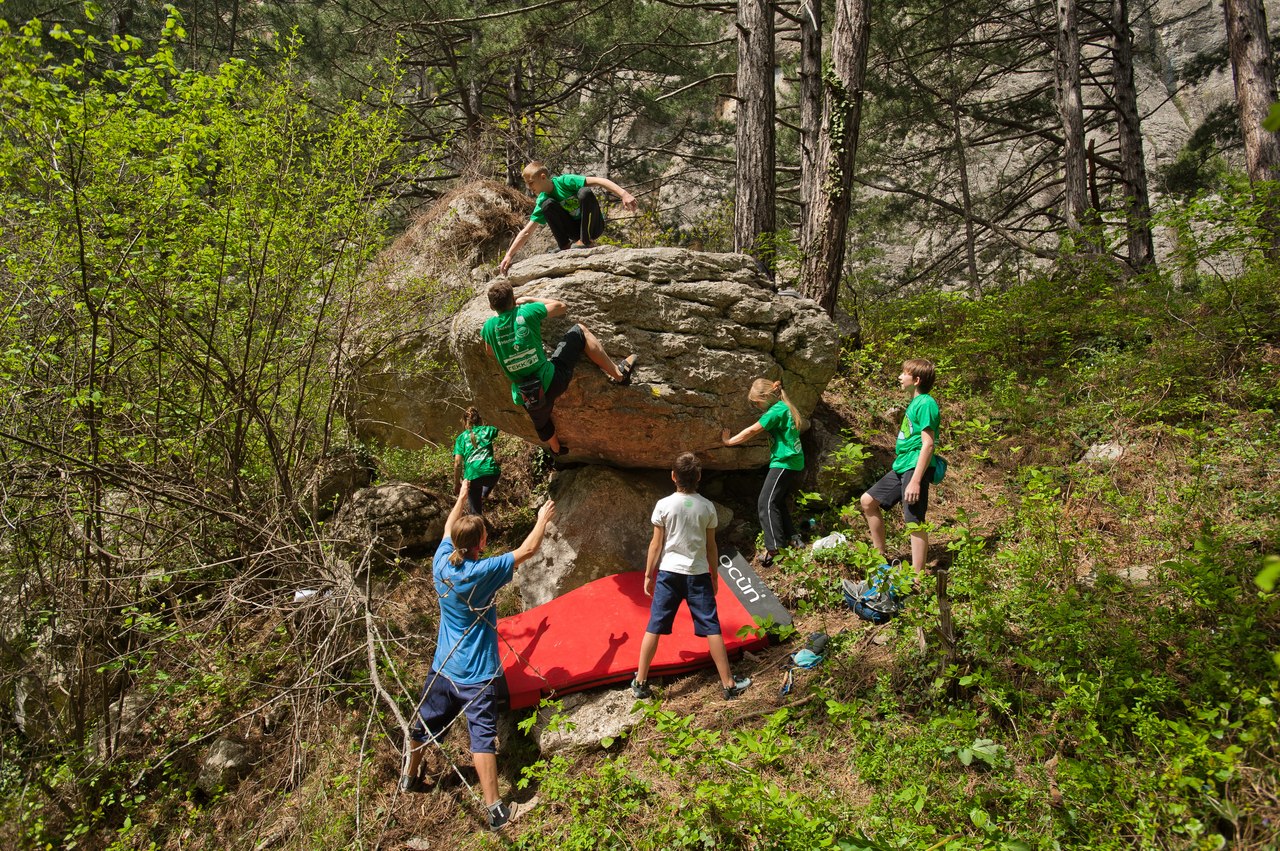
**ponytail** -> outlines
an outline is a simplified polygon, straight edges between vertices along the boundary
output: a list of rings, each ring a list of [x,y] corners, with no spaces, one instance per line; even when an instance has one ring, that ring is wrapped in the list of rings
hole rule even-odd
[[[465,515],[455,519],[449,532],[455,549],[449,557],[449,563],[454,567],[460,567],[472,551],[479,547],[484,537],[485,527],[483,519],[476,515]]]

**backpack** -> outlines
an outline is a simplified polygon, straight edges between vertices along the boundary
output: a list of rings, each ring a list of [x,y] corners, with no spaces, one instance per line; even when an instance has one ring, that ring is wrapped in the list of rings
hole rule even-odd
[[[891,578],[892,566],[888,564],[882,564],[868,574],[868,579],[856,581],[847,578],[842,581],[843,594],[846,605],[861,618],[878,625],[886,623],[903,610],[904,605],[902,597],[893,590]]]
[[[944,479],[947,471],[948,465],[947,461],[939,455],[935,454],[933,458],[931,483],[936,484],[941,483]]]

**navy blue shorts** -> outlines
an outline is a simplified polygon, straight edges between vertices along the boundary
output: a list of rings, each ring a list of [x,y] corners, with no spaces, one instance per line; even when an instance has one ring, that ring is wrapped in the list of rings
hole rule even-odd
[[[931,473],[927,471],[921,483],[918,500],[913,504],[905,502],[904,493],[914,473],[914,469],[903,474],[891,470],[871,487],[866,493],[884,508],[891,508],[901,502],[904,518],[908,523],[924,523],[928,508],[929,486],[931,479]]]
[[[459,684],[433,670],[428,673],[418,711],[418,716],[411,729],[411,736],[416,742],[436,741],[461,711],[465,714],[470,738],[470,749],[472,753],[496,754],[498,712],[507,705],[509,699],[505,677],[499,675],[495,680],[474,684]]]
[[[681,601],[686,601],[694,623],[694,634],[698,636],[721,635],[721,630],[715,598],[712,590],[710,573],[692,576],[659,570],[656,580],[651,607],[651,616],[646,631],[658,635],[671,635],[673,622]]]

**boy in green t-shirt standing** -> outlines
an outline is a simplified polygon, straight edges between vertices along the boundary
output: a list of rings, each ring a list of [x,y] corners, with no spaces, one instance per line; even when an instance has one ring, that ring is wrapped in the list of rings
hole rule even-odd
[[[560,250],[576,247],[590,247],[603,233],[605,222],[599,203],[591,187],[600,187],[619,197],[625,210],[631,212],[637,210],[637,201],[631,194],[607,178],[569,174],[551,176],[547,167],[540,162],[532,161],[523,169],[523,178],[530,191],[538,193],[529,223],[517,234],[499,265],[499,273],[506,275],[517,252],[533,234],[537,227],[544,224],[550,228]]]
[[[881,508],[891,508],[901,502],[906,522],[923,524],[926,517],[936,438],[940,417],[938,405],[929,393],[935,382],[935,365],[927,359],[913,359],[905,361],[899,379],[902,389],[912,391],[912,398],[904,415],[896,443],[896,455],[891,470],[862,495],[860,505],[868,524],[873,546],[887,559],[885,529]],[[921,529],[910,533],[912,565],[917,572],[923,571],[927,559],[928,541],[927,532]]]

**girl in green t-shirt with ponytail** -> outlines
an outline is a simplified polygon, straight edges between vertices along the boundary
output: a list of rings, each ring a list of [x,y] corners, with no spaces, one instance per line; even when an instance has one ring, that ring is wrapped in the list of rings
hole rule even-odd
[[[760,559],[761,566],[769,567],[781,546],[788,544],[796,546],[802,543],[793,523],[789,506],[789,496],[802,479],[804,468],[804,456],[799,434],[808,428],[808,424],[783,389],[781,382],[761,378],[754,381],[748,394],[749,400],[765,412],[757,422],[731,437],[727,428],[722,431],[722,441],[727,447],[742,444],[762,434],[767,434],[770,441],[770,464],[758,500],[757,509],[764,537],[765,553]]]
[[[500,468],[494,456],[494,443],[499,431],[495,426],[484,425],[476,407],[469,407],[464,414],[462,421],[464,431],[456,438],[454,446],[454,490],[458,488],[460,479],[464,479],[470,483],[468,491],[468,510],[470,514],[481,515],[485,498],[491,493],[500,476]]]

